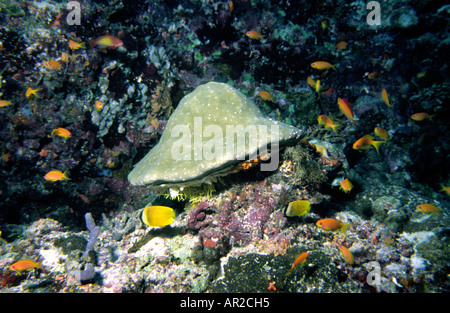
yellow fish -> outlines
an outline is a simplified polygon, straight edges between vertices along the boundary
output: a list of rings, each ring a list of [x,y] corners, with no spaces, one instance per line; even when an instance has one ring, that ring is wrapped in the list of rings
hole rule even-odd
[[[71,179],[67,177],[66,172],[63,173],[62,171],[58,170],[54,170],[49,172],[43,177],[47,180],[52,181],[69,180]]]
[[[387,91],[388,90],[384,89],[382,91],[382,97],[385,103],[388,107],[392,107],[392,105],[390,103]]]
[[[387,131],[381,127],[375,127],[374,132],[377,136],[385,141],[387,141],[391,138],[390,137]]]
[[[290,202],[285,210],[285,215],[289,217],[300,216],[306,215],[310,210],[311,204],[309,201],[305,200],[295,200],[297,201]]]
[[[260,91],[259,94],[260,97],[265,100],[269,101],[274,102],[274,98],[273,97],[269,92],[265,91]]]
[[[91,48],[93,48],[97,46],[103,47],[107,47],[113,49],[123,46],[123,41],[118,38],[110,35],[106,35],[97,38],[93,40],[89,40],[89,45],[90,43]]]
[[[350,182],[348,178],[346,178],[340,182],[340,188],[338,188],[346,193],[348,193],[352,190],[353,186],[351,182]]]
[[[315,148],[316,152],[317,152],[323,156],[327,158],[329,157],[328,152],[325,146],[318,144],[310,144]]]
[[[366,135],[356,141],[353,145],[353,149],[358,150],[365,149],[369,149],[371,145],[376,149],[377,153],[379,153],[379,149],[380,145],[384,143],[384,141],[373,141],[374,137],[370,135]]]
[[[334,65],[331,64],[331,63],[323,61],[317,61],[313,63],[312,62],[311,67],[312,67],[319,70],[323,70],[331,68],[335,70],[337,69],[335,68],[336,64]]]
[[[0,100],[0,107],[6,107],[10,105],[11,105],[11,101],[4,100]]]
[[[318,123],[326,128],[330,128],[333,129],[337,134],[336,128],[342,125],[336,124],[328,117],[329,116],[324,115],[319,115],[318,119]]]
[[[345,234],[345,230],[352,224],[345,224],[338,220],[332,218],[328,218],[326,219],[322,219],[316,222],[316,225],[326,231],[337,232],[337,231],[341,231]]]
[[[441,210],[436,206],[432,204],[421,204],[416,207],[420,212],[430,214],[434,214],[441,213]]]
[[[310,253],[309,251],[302,253],[297,256],[292,265],[290,270],[286,273],[286,276],[290,274],[298,265],[303,266],[306,261],[306,260]]]
[[[170,224],[174,221],[175,213],[173,209],[169,207],[163,206],[148,206],[143,209],[140,217],[142,222],[146,225],[150,227],[162,227]]]
[[[411,114],[411,119],[416,120],[414,121],[419,121],[428,120],[433,121],[433,116],[430,116],[428,113],[424,112],[419,112],[421,113],[416,113],[412,115]]]
[[[52,131],[51,135],[56,135],[62,137],[66,140],[67,140],[67,138],[71,137],[71,132],[64,128],[57,128]]]
[[[33,97],[34,96],[39,98],[38,94],[36,93],[42,89],[40,88],[34,89],[30,87],[28,87],[26,93],[26,97],[29,98]]]
[[[317,94],[319,94],[320,97],[321,85],[320,80],[317,80],[315,84],[315,90]]]

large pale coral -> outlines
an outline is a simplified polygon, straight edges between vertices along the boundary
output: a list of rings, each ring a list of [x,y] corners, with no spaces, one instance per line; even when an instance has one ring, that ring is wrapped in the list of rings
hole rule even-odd
[[[191,185],[195,183],[209,182],[213,177],[227,172],[238,164],[255,158],[271,149],[275,150],[276,145],[285,143],[299,138],[301,131],[294,127],[265,117],[255,104],[243,94],[234,88],[224,83],[210,82],[198,87],[183,98],[169,120],[165,130],[159,142],[135,167],[129,175],[128,179],[132,185]],[[277,164],[272,170],[277,168]]]

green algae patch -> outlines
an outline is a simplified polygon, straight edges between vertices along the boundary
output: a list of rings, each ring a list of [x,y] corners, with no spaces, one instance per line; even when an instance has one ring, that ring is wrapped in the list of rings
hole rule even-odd
[[[326,181],[326,177],[323,172],[320,166],[317,162],[312,159],[307,150],[300,145],[293,147],[287,147],[284,153],[284,158],[292,161],[294,178],[299,181],[303,181],[308,184],[318,184],[322,183]]]
[[[54,244],[54,246],[61,248],[63,253],[68,255],[71,251],[77,250],[84,251],[86,247],[87,243],[87,239],[77,236],[73,235],[66,238],[63,237],[55,239]]]
[[[316,292],[327,293],[335,291],[340,292],[358,292],[360,288],[357,283],[348,279],[344,281],[340,278],[340,274],[338,269],[332,261],[330,256],[319,250],[312,250],[304,266],[295,268],[291,274],[286,275],[292,264],[298,254],[307,251],[306,246],[291,248],[285,255],[277,256],[270,254],[266,255],[251,253],[237,257],[230,257],[227,262],[223,267],[224,275],[212,283],[207,291],[214,292],[227,292],[240,293],[269,292],[268,288],[272,283],[278,292],[296,293],[303,292]]]

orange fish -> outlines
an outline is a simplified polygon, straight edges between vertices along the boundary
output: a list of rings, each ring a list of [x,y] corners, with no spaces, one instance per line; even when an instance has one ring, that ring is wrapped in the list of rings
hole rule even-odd
[[[322,93],[325,95],[331,95],[334,91],[334,89],[331,85],[327,90]]]
[[[264,36],[259,32],[255,30],[251,30],[246,32],[247,37],[251,38],[252,39],[259,39],[257,40],[264,38]]]
[[[84,43],[78,43],[72,40],[69,40],[69,48],[73,50],[81,49],[85,49],[85,47]]]
[[[340,188],[338,188],[346,193],[348,193],[352,190],[353,186],[351,182],[350,182],[348,178],[346,178],[340,182]]]
[[[339,42],[337,45],[336,43],[335,49],[338,50],[342,50],[346,49],[347,45],[347,42],[343,41]]]
[[[377,136],[385,141],[387,141],[391,138],[390,137],[387,131],[381,127],[375,127],[374,132]]]
[[[313,63],[312,62],[311,67],[312,67],[319,70],[323,70],[331,68],[335,70],[337,69],[335,68],[336,64],[334,65],[331,64],[331,63],[323,61],[317,61]]]
[[[71,179],[66,176],[66,172],[63,173],[62,171],[58,170],[54,170],[49,172],[43,177],[47,180],[52,181],[58,181],[66,179],[66,180],[70,180]]]
[[[55,20],[52,21],[49,25],[50,29],[51,28],[55,26],[60,26],[60,20],[62,16],[62,14],[60,13],[56,16]]]
[[[62,137],[66,140],[67,140],[67,138],[71,137],[72,134],[67,129],[63,128],[57,128],[52,131],[51,135],[56,135]]]
[[[34,89],[30,87],[28,87],[26,93],[26,97],[29,98],[33,97],[34,96],[39,98],[38,94],[36,93],[42,89],[40,88]]]
[[[35,262],[31,260],[29,260],[23,259],[16,262],[9,267],[11,269],[10,270],[21,273],[23,271],[29,271],[33,270],[37,268],[41,268],[41,267],[40,263]]]
[[[49,69],[54,70],[61,70],[62,68],[62,67],[61,63],[55,60],[51,60],[47,62],[44,62],[44,66]]]
[[[97,100],[96,100],[94,104],[94,106],[95,110],[100,111],[101,111],[104,105],[101,101]]]
[[[344,259],[346,263],[352,265],[354,263],[354,259],[353,255],[349,250],[349,249],[342,245],[338,245],[339,248]]]
[[[0,100],[0,107],[6,107],[10,105],[11,105],[11,101],[4,100]]]
[[[67,53],[63,52],[61,56],[60,61],[64,62],[65,63],[69,63],[69,55]]]
[[[428,113],[424,112],[419,112],[421,113],[416,113],[412,115],[411,114],[411,119],[416,120],[414,121],[419,121],[428,120],[433,121],[433,116],[430,116]]]
[[[309,251],[302,253],[297,256],[292,265],[290,270],[286,273],[286,276],[290,274],[298,265],[303,266],[306,261],[306,260],[310,253]]]
[[[324,115],[319,115],[318,119],[318,123],[321,125],[322,125],[327,128],[331,128],[332,129],[337,133],[336,128],[342,125],[336,124],[328,117],[329,116]]]
[[[113,49],[115,49],[121,46],[123,46],[123,42],[119,39],[113,36],[107,35],[96,38],[97,39],[92,40],[88,40],[90,45],[92,49],[93,48],[97,46],[103,47],[107,47]]]
[[[382,97],[385,103],[388,107],[392,107],[392,104],[391,106],[388,96],[387,91],[388,90],[384,89],[382,91]]]
[[[322,219],[316,222],[316,225],[326,231],[337,232],[337,231],[341,231],[345,234],[345,230],[352,224],[345,224],[335,219],[331,218],[326,218],[328,219]]]
[[[434,214],[441,213],[441,210],[436,206],[432,204],[421,204],[416,207],[420,212],[430,214]]]
[[[269,92],[265,91],[260,91],[259,94],[260,97],[265,100],[269,101],[274,102],[274,98],[273,97]]]
[[[445,192],[448,194],[446,195],[450,195],[450,186],[444,186],[442,183],[441,185],[442,189],[441,189],[438,191]]]
[[[367,75],[369,79],[375,79],[378,75],[380,73],[376,72],[371,72],[373,73],[370,73]]]
[[[348,101],[344,98],[338,98],[338,105],[340,110],[344,113],[347,118],[351,120],[354,125],[356,125],[355,121],[356,119],[353,111]]]
[[[307,81],[308,85],[315,89],[316,83],[310,76],[307,78]]]
[[[358,150],[365,149],[369,149],[371,145],[376,149],[377,153],[379,153],[379,149],[380,145],[384,143],[383,141],[373,141],[374,137],[370,135],[365,135],[356,141],[353,145],[353,149]]]

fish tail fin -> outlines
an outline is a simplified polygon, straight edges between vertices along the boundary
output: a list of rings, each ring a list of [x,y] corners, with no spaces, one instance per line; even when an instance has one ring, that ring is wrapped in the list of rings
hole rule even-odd
[[[71,180],[67,175],[66,173],[69,171],[65,171],[63,174],[64,179],[69,180]]]
[[[38,95],[38,91],[39,92],[43,89],[41,88],[37,88],[34,93],[33,93],[35,97],[40,98],[42,98]]]
[[[343,224],[342,228],[341,226],[341,230],[345,235],[346,233],[347,228],[349,228],[349,227],[353,225],[351,224]]]
[[[434,115],[430,115],[430,121],[433,122],[434,122],[434,117],[435,119],[436,114],[432,114]]]
[[[96,45],[97,47],[97,42],[95,40],[91,39],[89,40],[88,41],[89,45],[91,49],[95,47]]]
[[[336,67],[338,64],[337,63],[333,65],[332,64],[331,68],[336,71],[337,70]]]
[[[55,134],[56,129],[55,129],[51,132],[51,136],[53,136],[54,132]]]
[[[381,145],[382,143],[383,145],[384,141],[373,141],[373,145],[375,148],[378,154],[379,154],[379,148]]]
[[[285,276],[289,276],[291,274],[292,270],[291,268],[289,271],[288,269],[288,271],[285,275]]]
[[[336,134],[337,132],[337,130],[336,129],[342,125],[338,124],[333,126],[332,125],[332,129],[333,129]]]

